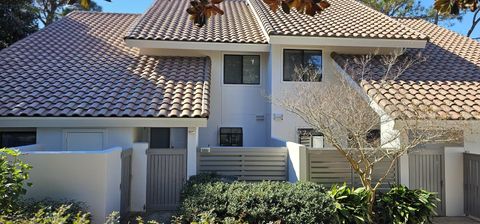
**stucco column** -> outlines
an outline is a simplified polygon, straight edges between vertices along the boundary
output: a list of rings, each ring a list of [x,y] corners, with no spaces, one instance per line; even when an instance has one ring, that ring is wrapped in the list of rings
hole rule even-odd
[[[288,178],[289,182],[307,181],[307,175],[308,164],[306,147],[302,145],[295,143],[291,142],[287,142],[288,158]]]
[[[149,147],[149,143],[133,143],[132,160],[132,169],[131,192],[131,212],[141,212],[145,211],[146,201],[147,171],[147,151]]]
[[[198,137],[198,127],[190,127],[188,128],[187,139],[187,176],[188,178],[192,176],[197,174],[197,159]]]
[[[399,131],[395,129],[395,121],[389,117],[384,115],[385,116],[381,116],[382,121],[381,122],[381,137],[382,147],[389,148],[399,148],[401,143],[401,139],[399,135]],[[399,183],[408,187],[409,187],[409,163],[408,154],[404,154],[398,161],[399,165]]]

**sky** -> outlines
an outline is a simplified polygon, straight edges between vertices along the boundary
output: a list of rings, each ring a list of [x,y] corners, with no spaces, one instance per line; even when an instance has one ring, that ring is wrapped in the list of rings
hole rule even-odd
[[[134,13],[143,13],[152,4],[153,0],[112,0],[112,2],[108,2],[103,0],[96,0],[97,3],[103,7],[103,12],[111,12]],[[455,22],[453,26],[447,26],[446,28],[450,29],[464,35],[466,34],[470,26],[473,15],[473,13],[469,12],[463,18],[463,22]],[[422,5],[427,6],[433,5],[433,0],[424,0],[420,2]],[[480,25],[476,25],[478,26],[471,37],[480,37]],[[444,23],[439,25],[445,25]]]

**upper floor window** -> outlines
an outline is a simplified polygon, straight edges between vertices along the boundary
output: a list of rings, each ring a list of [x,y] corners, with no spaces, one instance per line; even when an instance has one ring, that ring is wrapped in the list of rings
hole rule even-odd
[[[229,128],[223,127],[221,128],[220,129],[220,146],[243,146],[243,132],[242,128],[235,128],[233,127]]]
[[[284,49],[283,81],[293,81],[316,82],[320,82],[322,79],[322,51],[318,50],[302,50]]]
[[[224,55],[224,84],[260,84],[260,55]]]
[[[0,148],[5,147],[16,147],[30,145],[36,144],[36,134],[35,130],[27,131],[18,131],[14,130],[16,131],[0,131]]]

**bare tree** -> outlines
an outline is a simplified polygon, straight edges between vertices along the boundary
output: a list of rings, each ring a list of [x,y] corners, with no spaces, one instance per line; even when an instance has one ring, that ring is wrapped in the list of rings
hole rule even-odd
[[[422,56],[408,57],[402,55],[403,51],[385,56],[370,55],[359,57],[347,62],[344,69],[349,75],[338,73],[334,82],[325,84],[296,82],[294,91],[290,90],[277,99],[272,100],[289,112],[297,115],[305,121],[310,126],[323,134],[326,142],[337,150],[349,163],[365,189],[370,193],[368,207],[370,221],[372,220],[374,200],[377,190],[391,171],[400,157],[424,143],[435,141],[449,141],[457,137],[449,134],[451,130],[436,125],[433,119],[435,114],[426,108],[411,106],[406,107],[404,113],[388,114],[377,112],[373,108],[377,108],[375,102],[364,93],[360,86],[374,81],[375,85],[381,85],[387,89],[409,68],[415,64],[423,61]],[[320,73],[311,66],[295,68],[297,81],[303,81],[316,80]],[[375,138],[372,134],[372,130],[391,124],[402,123],[391,130],[382,130],[381,138]],[[387,170],[375,170],[380,177],[375,179],[373,174],[376,165],[382,162],[389,164]]]

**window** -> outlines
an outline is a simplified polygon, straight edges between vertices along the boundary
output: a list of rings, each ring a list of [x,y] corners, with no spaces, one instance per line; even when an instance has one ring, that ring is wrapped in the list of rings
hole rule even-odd
[[[242,128],[220,128],[220,146],[243,146],[243,133]]]
[[[162,149],[166,149],[170,148],[170,128],[151,128],[150,133],[150,148]]]
[[[224,55],[224,84],[260,84],[260,56],[256,55]]]
[[[320,82],[322,79],[322,51],[316,50],[299,50],[285,49],[284,52],[283,78],[284,81],[303,81]]]
[[[298,130],[299,140],[299,144],[304,145],[309,148],[324,148],[324,138],[323,134],[313,129],[300,129]]]
[[[364,147],[379,147],[381,142],[380,130],[378,129],[372,129],[367,132],[364,137],[365,142],[361,143],[366,145],[362,146]],[[355,140],[353,135],[351,134],[349,135],[348,136],[348,144],[350,148],[355,148],[359,147]]]
[[[380,131],[379,129],[373,129],[368,132],[366,136],[366,140],[371,146],[376,147],[380,146],[380,142],[381,138]]]
[[[36,132],[34,131],[0,131],[0,148],[5,147],[15,147],[29,145],[36,144]]]

